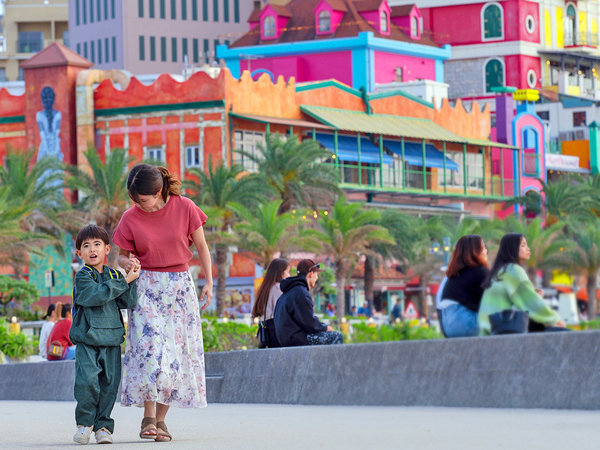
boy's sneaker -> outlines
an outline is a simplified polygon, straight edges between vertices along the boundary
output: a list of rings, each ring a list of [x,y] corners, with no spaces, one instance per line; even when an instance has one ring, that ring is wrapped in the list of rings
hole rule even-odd
[[[95,434],[96,443],[99,444],[112,444],[113,442],[112,436],[109,430],[104,427],[102,427],[102,428],[96,431]]]
[[[74,442],[75,442],[79,444],[88,444],[92,430],[92,427],[81,426],[77,425],[77,430],[74,436],[73,437]]]

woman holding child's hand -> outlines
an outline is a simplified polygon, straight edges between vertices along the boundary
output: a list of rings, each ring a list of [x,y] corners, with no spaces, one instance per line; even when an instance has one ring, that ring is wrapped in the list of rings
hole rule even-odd
[[[206,392],[203,345],[199,304],[194,281],[187,266],[192,257],[190,247],[193,243],[197,248],[201,267],[206,279],[201,295],[204,310],[210,304],[213,294],[212,264],[203,229],[207,216],[189,199],[180,195],[180,183],[165,169],[139,163],[128,174],[127,188],[134,205],[124,213],[112,239],[120,248],[119,264],[128,272],[141,269],[138,282],[138,304],[131,312],[128,325],[126,351],[123,363],[122,396],[121,403],[125,406],[144,406],[144,414],[140,434],[141,438],[168,442],[172,438],[165,423],[165,416],[170,406],[187,407],[206,407]]]

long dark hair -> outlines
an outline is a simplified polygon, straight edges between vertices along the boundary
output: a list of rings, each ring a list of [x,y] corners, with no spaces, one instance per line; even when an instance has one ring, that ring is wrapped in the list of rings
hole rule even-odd
[[[268,300],[271,287],[275,284],[281,281],[284,272],[290,265],[286,259],[280,258],[272,260],[268,267],[262,283],[258,290],[257,297],[252,310],[252,317],[259,317],[265,315]]]
[[[508,264],[520,264],[519,252],[521,243],[524,238],[524,235],[519,233],[508,233],[501,239],[497,255],[491,270],[482,284],[482,288],[489,288],[493,281],[497,281],[498,277]]]
[[[487,266],[487,262],[480,260],[480,255],[484,248],[484,243],[482,237],[478,235],[464,235],[457,242],[446,271],[446,277],[452,277],[457,276],[461,270],[467,267],[472,267]]]
[[[140,195],[154,195],[160,191],[163,201],[167,201],[168,195],[181,195],[181,182],[164,167],[157,167],[147,164],[137,164],[131,170],[128,176],[126,185],[130,198],[137,203]]]

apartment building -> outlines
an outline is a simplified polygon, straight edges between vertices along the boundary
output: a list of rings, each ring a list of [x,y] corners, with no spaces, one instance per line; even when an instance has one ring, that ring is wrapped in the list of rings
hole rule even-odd
[[[245,0],[69,0],[70,48],[94,63],[96,68],[107,69],[123,69],[135,74],[180,73],[185,69],[214,62],[216,46],[234,41],[247,31],[247,20],[254,8],[261,7],[261,1]]]
[[[66,0],[0,0],[0,7],[4,13],[2,20],[2,30],[0,34],[0,82],[23,80],[23,73],[20,64],[53,42],[59,42],[68,45],[68,4]]]

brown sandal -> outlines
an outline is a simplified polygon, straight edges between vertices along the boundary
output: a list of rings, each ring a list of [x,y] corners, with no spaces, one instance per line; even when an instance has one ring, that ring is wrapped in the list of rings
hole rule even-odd
[[[166,425],[164,421],[161,421],[156,423],[157,429],[157,434],[155,440],[157,442],[169,442],[172,440],[172,436],[169,433]]]
[[[144,417],[141,424],[141,429],[139,437],[143,439],[154,439],[158,436],[158,432],[156,424],[156,417]]]

